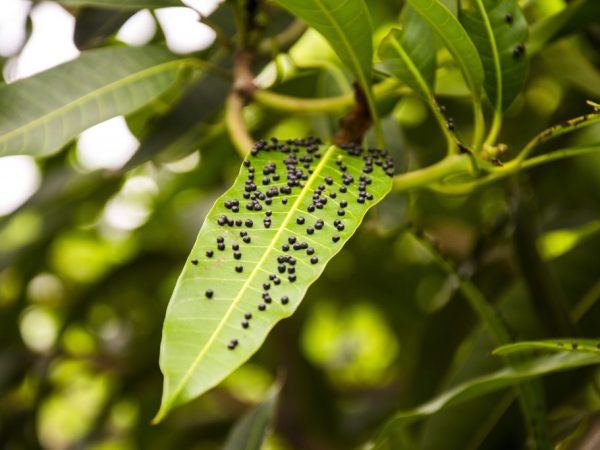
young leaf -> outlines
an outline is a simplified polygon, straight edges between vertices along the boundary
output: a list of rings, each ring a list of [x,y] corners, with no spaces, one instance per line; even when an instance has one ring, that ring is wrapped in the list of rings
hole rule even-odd
[[[89,6],[102,7],[114,9],[133,9],[158,8],[176,6],[184,6],[180,0],[55,0],[59,3],[66,6]]]
[[[435,77],[436,63],[436,47],[433,35],[425,22],[409,7],[404,10],[401,30],[392,29],[382,42],[378,50],[379,55],[383,62],[386,69],[394,76],[405,83],[418,93],[427,102],[431,102]]]
[[[383,198],[391,189],[392,162],[385,152],[374,150],[364,151],[354,146],[344,149],[333,146],[321,148],[315,138],[268,144],[262,141],[255,145],[233,185],[215,204],[208,214],[170,300],[163,329],[160,364],[164,377],[162,405],[154,421],[159,421],[173,408],[188,401],[215,386],[259,349],[269,332],[278,321],[291,315],[298,306],[308,288],[322,273],[327,262],[336,254],[355,231],[369,208]]]
[[[600,364],[600,354],[578,353],[562,353],[556,355],[544,356],[473,379],[454,387],[415,409],[398,413],[390,420],[377,438],[375,448],[376,450],[391,449],[390,444],[391,437],[395,435],[402,435],[405,431],[407,426],[420,418],[428,416],[453,405],[505,388],[515,385],[525,380],[557,372],[564,371],[586,366]]]
[[[460,20],[479,52],[483,65],[485,76],[484,86],[487,95],[494,107],[499,110],[504,110],[512,103],[520,91],[526,77],[528,66],[528,58],[524,55],[525,49],[524,44],[528,36],[528,27],[524,16],[516,0],[507,0],[500,2],[493,0],[470,0],[462,3],[463,7],[460,12]]]
[[[15,154],[25,154],[35,156],[44,156],[56,151],[87,128],[115,116],[130,113],[156,98],[174,84],[184,60],[178,59],[166,50],[155,47],[108,47],[83,53],[80,58],[31,77],[0,87],[0,156]]]
[[[495,349],[491,354],[502,356],[514,353],[523,352],[529,352],[539,350],[543,350],[559,352],[580,352],[600,354],[600,339],[569,339],[561,338],[560,339],[533,341],[526,341],[518,342],[501,346]]]
[[[267,394],[266,399],[262,402],[254,407],[247,413],[243,417],[234,427],[230,433],[222,450],[262,450],[263,444],[272,425],[277,407],[279,388],[275,388]]]
[[[484,75],[482,63],[477,50],[467,33],[453,14],[438,0],[408,0],[408,4],[428,23],[431,28],[442,40],[460,67],[464,77],[471,90],[474,95],[478,96],[483,85]]]

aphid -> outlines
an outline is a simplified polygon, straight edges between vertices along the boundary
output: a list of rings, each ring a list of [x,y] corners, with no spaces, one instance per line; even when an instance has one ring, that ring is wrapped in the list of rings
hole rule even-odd
[[[262,303],[258,305],[258,310],[263,311],[267,310],[266,309],[266,305]]]
[[[344,224],[343,223],[339,223],[341,224],[337,225],[336,229],[339,231],[343,231],[345,228]]]
[[[206,255],[208,258],[212,258],[212,257],[214,254],[213,250],[208,250],[206,251]]]
[[[232,339],[228,344],[228,349],[232,350],[236,348],[238,344],[238,340],[236,339]]]
[[[336,243],[340,240],[340,236],[339,235],[336,235],[332,236],[332,240],[335,244]]]
[[[237,273],[239,273],[243,272],[243,266],[241,265],[236,265],[235,269]]]
[[[345,210],[343,209],[341,209],[337,211],[337,215],[340,216],[344,216],[345,214]]]
[[[270,304],[272,300],[269,294],[269,293],[266,292],[262,294],[262,297],[265,302],[265,303]]]
[[[269,276],[269,279],[272,281],[276,279],[277,278],[275,274],[273,273],[272,272]]]
[[[280,273],[284,273],[286,269],[285,265],[281,264],[279,265],[278,266],[278,272]]]
[[[295,258],[290,256],[289,258],[288,256],[288,262],[287,260],[288,264],[289,264],[293,266],[296,264],[296,260]]]
[[[245,319],[250,320],[252,318],[252,314],[249,312],[248,312],[244,314]]]
[[[346,208],[348,204],[346,200],[342,200],[340,203],[340,207],[342,208]]]
[[[235,243],[236,244],[232,244],[232,250],[236,251],[239,250],[239,244]]]
[[[198,264],[198,260],[196,259],[192,259],[191,262],[193,265],[197,265]]]
[[[288,274],[294,274],[295,272],[295,267],[293,266],[289,266],[287,270],[288,270]]]
[[[288,304],[289,300],[289,297],[287,296],[282,296],[281,298],[281,302],[283,305]]]
[[[241,259],[242,254],[240,253],[242,252],[234,252],[233,257],[237,260]]]
[[[307,255],[311,255],[314,254],[315,251],[314,248],[310,247],[306,249],[306,251]]]
[[[318,263],[318,257],[314,256],[310,258],[311,265],[312,264],[314,264]]]
[[[270,287],[270,283],[266,282],[265,281],[262,286],[264,290],[269,290],[271,286]]]
[[[303,218],[302,216],[297,218],[296,223],[299,225],[301,225],[305,223],[305,221],[304,216]]]
[[[249,228],[253,226],[253,221],[250,219],[246,219],[245,224]]]
[[[247,320],[243,320],[241,323],[242,327],[246,329],[249,327],[249,321]]]
[[[295,282],[297,278],[295,274],[290,274],[288,277],[289,281],[291,282]]]
[[[251,237],[247,235],[243,237],[243,241],[246,243],[250,243],[251,241]]]
[[[504,21],[509,24],[512,24],[513,22],[513,17],[512,13],[508,12],[510,13],[506,13],[504,17]]]
[[[278,285],[282,282],[281,281],[279,278],[275,278],[273,281],[273,283],[276,285]]]
[[[288,244],[283,244],[282,246],[282,250],[285,252],[289,251],[290,248]]]
[[[222,242],[217,245],[218,250],[223,251],[225,250],[225,244]]]
[[[216,238],[216,242],[218,243],[222,243],[224,242],[224,238],[221,236],[220,236]]]
[[[522,56],[525,52],[525,46],[523,43],[519,43],[512,51],[513,57],[518,58]]]
[[[213,290],[209,289],[205,291],[205,294],[206,298],[210,299],[212,298],[214,294]]]
[[[295,236],[290,236],[288,239],[289,244],[293,244],[296,243],[297,239]]]

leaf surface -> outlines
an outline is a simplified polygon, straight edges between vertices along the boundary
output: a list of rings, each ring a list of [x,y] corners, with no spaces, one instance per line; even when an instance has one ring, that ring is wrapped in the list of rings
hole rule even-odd
[[[308,288],[320,275],[329,261],[357,229],[368,209],[383,198],[391,189],[392,162],[384,152],[370,151],[360,155],[357,150],[318,146],[312,141],[295,140],[290,143],[264,144],[267,149],[257,150],[262,144],[257,144],[246,161],[233,185],[215,204],[208,214],[170,300],[164,324],[160,363],[164,377],[163,400],[155,421],[161,420],[173,407],[184,403],[213,387],[257,351],[274,325],[280,320],[291,315],[300,303]]]
[[[528,27],[524,16],[516,0],[507,0],[500,2],[493,0],[471,0],[463,3],[464,8],[460,10],[460,20],[479,52],[484,69],[485,77],[484,87],[487,95],[494,107],[500,110],[506,109],[514,100],[520,91],[526,78],[528,67],[528,59],[524,53],[519,52],[520,46],[524,45],[528,37]]]
[[[414,409],[397,413],[387,424],[376,440],[375,448],[379,450],[395,448],[401,448],[394,445],[399,436],[403,436],[407,426],[420,418],[428,416],[453,405],[505,388],[515,385],[525,380],[557,372],[570,370],[581,367],[600,364],[600,354],[578,353],[563,353],[554,355],[539,357],[523,363],[497,371],[493,373],[472,379],[446,391],[430,401]]]
[[[455,16],[438,0],[408,0],[408,4],[428,23],[431,28],[442,40],[460,67],[464,77],[472,92],[476,95],[478,95],[483,85],[484,77],[483,66],[476,47],[465,30]]]
[[[378,53],[383,62],[386,69],[394,76],[408,85],[428,102],[430,102],[435,79],[436,61],[436,45],[433,34],[425,22],[409,7],[404,9],[402,24],[402,29],[392,29],[382,42],[379,48]]]
[[[558,352],[579,352],[600,354],[600,339],[570,339],[561,338],[550,340],[528,341],[518,342],[501,346],[495,349],[491,354],[502,356],[510,354],[542,350]]]
[[[156,8],[179,6],[186,6],[179,0],[55,0],[60,4],[67,6],[89,6],[102,7],[114,9],[133,9]]]
[[[255,406],[247,413],[243,417],[232,429],[222,450],[262,450],[264,442],[272,425],[277,407],[279,389],[277,387],[267,394],[267,398],[263,401]]]
[[[77,59],[31,77],[0,87],[0,156],[19,154],[35,156],[44,156],[55,152],[83,131],[91,126],[116,116],[130,113],[156,98],[174,84],[184,61],[159,47],[108,47],[84,53]]]

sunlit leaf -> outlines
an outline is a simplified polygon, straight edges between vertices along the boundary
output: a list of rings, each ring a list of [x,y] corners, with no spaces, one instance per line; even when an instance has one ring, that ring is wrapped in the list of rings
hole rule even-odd
[[[56,151],[87,128],[110,118],[134,111],[160,95],[176,81],[184,60],[178,59],[164,49],[153,47],[134,48],[126,47],[109,47],[84,53],[81,57],[35,76],[0,87],[0,155],[23,154],[35,156],[44,156]]]
[[[408,0],[408,2],[414,9],[429,25],[436,34],[444,43],[460,67],[464,77],[472,92],[476,95],[480,92],[483,85],[484,77],[483,66],[476,47],[463,27],[453,14],[438,0]]]
[[[525,54],[525,42],[528,36],[527,22],[516,0],[508,0],[500,2],[493,0],[472,0],[462,3],[464,7],[460,12],[460,20],[479,52],[485,73],[484,87],[488,97],[496,109],[504,109],[512,103],[522,88],[527,73],[528,59]]]
[[[264,401],[254,407],[247,413],[243,417],[234,427],[231,431],[222,450],[259,450],[263,448],[263,444],[272,425],[276,411],[279,389],[273,389]]]
[[[354,147],[344,150],[334,146],[317,146],[317,140],[311,138],[276,144],[260,143],[256,145],[233,185],[215,204],[208,214],[170,301],[164,325],[160,364],[165,378],[161,408],[155,420],[160,420],[174,407],[184,403],[213,387],[250,357],[262,344],[271,328],[280,320],[291,315],[298,306],[308,288],[322,273],[327,262],[336,254],[355,231],[369,208],[383,198],[391,188],[392,164],[384,152],[373,150],[366,152]]]

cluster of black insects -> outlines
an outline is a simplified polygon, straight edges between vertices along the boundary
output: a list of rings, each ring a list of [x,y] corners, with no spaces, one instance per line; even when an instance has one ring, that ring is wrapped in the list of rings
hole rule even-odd
[[[235,217],[243,207],[248,211],[257,212],[264,211],[263,225],[267,230],[273,223],[273,212],[269,207],[278,197],[283,205],[288,204],[288,198],[296,189],[301,190],[314,172],[313,165],[321,159],[322,155],[319,151],[320,139],[315,137],[282,141],[274,137],[269,142],[262,140],[257,142],[251,150],[249,159],[244,160],[243,165],[246,172],[246,179],[244,185],[243,200],[238,198],[224,200],[224,207],[231,211],[233,217],[224,214],[217,217],[217,224],[222,227],[245,227],[239,233],[244,243],[249,244],[252,238],[246,229],[253,229],[254,221],[249,218],[244,219]],[[331,176],[325,176],[322,183],[315,187],[310,203],[306,207],[306,211],[310,213],[326,208],[328,204],[337,206],[337,214],[339,218],[328,224],[322,219],[317,219],[311,226],[307,222],[307,218],[303,216],[296,217],[295,221],[298,226],[305,227],[306,235],[312,235],[326,226],[332,227],[339,233],[345,230],[344,218],[348,204],[348,187],[357,185],[358,195],[353,199],[362,204],[375,198],[369,190],[372,180],[369,176],[377,165],[391,178],[394,174],[393,161],[386,151],[375,149],[364,150],[358,145],[350,144],[340,146],[348,156],[362,157],[364,164],[358,181],[350,174],[342,158],[338,158],[335,162],[340,175],[340,182],[336,184]],[[281,285],[282,277],[286,274],[288,282],[292,283],[297,280],[296,266],[297,258],[303,258],[305,253],[309,264],[317,264],[319,259],[314,248],[297,236],[291,235],[281,246],[282,254],[277,257],[276,269],[262,284],[262,300],[257,307],[258,311],[264,311],[273,300],[270,293],[271,285]],[[262,177],[257,184],[257,170],[251,161],[263,152],[279,152],[287,155],[283,162],[286,169],[285,176],[277,171],[277,163],[268,161],[262,168]],[[245,312],[241,325],[244,329],[249,328],[253,313]],[[242,256],[239,244],[235,243],[231,245],[234,259],[241,260]],[[217,249],[223,252],[226,248],[224,238],[220,235],[217,239]],[[238,339],[232,339],[228,344],[228,348],[232,350],[238,346]],[[281,305],[288,305],[290,298],[285,295],[280,298]],[[335,245],[341,238],[340,234],[333,234],[332,241]],[[212,289],[205,292],[206,298],[210,299],[215,295]],[[216,253],[210,248],[206,253],[207,258],[212,258]],[[244,267],[240,264],[235,266],[235,271],[242,274]],[[198,260],[193,258],[192,263],[197,266]],[[288,253],[292,251],[297,252],[295,257]]]

